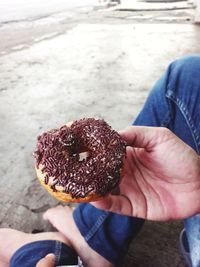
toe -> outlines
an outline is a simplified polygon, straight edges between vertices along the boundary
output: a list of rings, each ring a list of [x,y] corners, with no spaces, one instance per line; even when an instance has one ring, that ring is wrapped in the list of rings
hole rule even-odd
[[[54,218],[59,216],[59,217],[63,215],[67,216],[70,212],[71,214],[73,210],[71,207],[67,206],[58,205],[58,206],[48,209],[43,215],[43,219],[45,220],[49,220],[50,221],[54,220]]]

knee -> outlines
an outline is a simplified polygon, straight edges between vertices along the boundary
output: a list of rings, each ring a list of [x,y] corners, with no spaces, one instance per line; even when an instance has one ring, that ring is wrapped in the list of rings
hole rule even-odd
[[[190,55],[192,56],[187,56],[175,61],[171,64],[171,69],[173,73],[174,74],[181,78],[185,80],[197,78],[198,78],[199,81],[200,73],[200,55]]]
[[[180,94],[183,95],[189,95],[193,97],[200,97],[200,55],[194,55],[190,56],[187,56],[175,61],[169,66],[168,71],[167,87],[170,91],[172,93],[176,95],[176,96]]]

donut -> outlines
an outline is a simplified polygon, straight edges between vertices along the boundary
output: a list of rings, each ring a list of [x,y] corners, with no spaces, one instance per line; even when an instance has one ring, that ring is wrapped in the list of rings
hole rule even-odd
[[[58,200],[64,202],[86,202],[95,201],[105,196],[118,186],[122,176],[123,166],[126,150],[126,145],[119,134],[114,130],[102,119],[84,118],[65,125],[57,129],[53,129],[42,134],[37,139],[37,143],[34,155],[36,162],[35,166],[37,176],[41,184],[45,187],[48,192]]]

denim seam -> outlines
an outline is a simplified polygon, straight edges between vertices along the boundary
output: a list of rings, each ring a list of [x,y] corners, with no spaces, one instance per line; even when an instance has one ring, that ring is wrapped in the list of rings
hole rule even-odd
[[[58,264],[60,260],[61,254],[61,247],[62,245],[60,241],[56,241],[55,250],[56,264]]]
[[[99,228],[109,215],[109,213],[107,213],[102,215],[98,218],[98,219],[94,225],[91,229],[84,237],[86,241],[90,241],[88,240],[91,239],[92,236],[96,233]]]
[[[175,103],[179,108],[186,121],[187,124],[191,132],[196,148],[198,153],[199,153],[200,139],[198,135],[198,132],[194,125],[192,118],[189,115],[189,113],[186,106],[185,106],[184,102],[182,102],[179,98],[175,98],[171,93],[172,93],[172,91],[168,94],[167,92],[166,97],[167,97]]]

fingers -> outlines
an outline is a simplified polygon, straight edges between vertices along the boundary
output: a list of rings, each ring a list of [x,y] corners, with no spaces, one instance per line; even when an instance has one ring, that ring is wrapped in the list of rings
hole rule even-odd
[[[164,140],[168,135],[169,137],[170,132],[167,128],[161,127],[155,127],[137,126],[130,126],[124,130],[120,132],[121,137],[124,139],[129,146],[144,148],[147,150],[152,150],[154,146]]]
[[[37,263],[36,267],[54,267],[55,265],[55,255],[53,254],[48,254],[47,256],[43,258]]]
[[[129,199],[125,196],[124,195],[114,196],[109,195],[109,196],[101,200],[94,202],[90,203],[94,206],[99,209],[101,209],[117,213],[129,216],[134,216],[133,208],[131,203]]]

